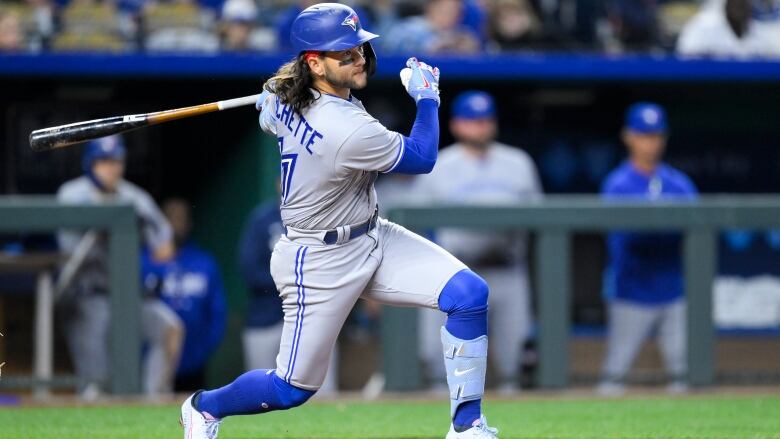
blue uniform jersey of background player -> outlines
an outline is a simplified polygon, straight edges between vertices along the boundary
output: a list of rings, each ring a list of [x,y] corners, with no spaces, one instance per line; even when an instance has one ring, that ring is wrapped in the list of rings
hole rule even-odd
[[[161,299],[175,311],[183,322],[186,329],[181,358],[177,371],[178,376],[193,374],[203,369],[210,356],[218,347],[223,337],[226,324],[226,306],[223,286],[216,263],[212,256],[198,247],[194,242],[190,241],[178,249],[175,257],[167,263],[157,264],[152,261],[147,251],[143,253],[142,266],[147,279],[149,274],[155,275],[159,281],[158,291]]]
[[[608,235],[609,264],[607,269],[604,292],[607,299],[622,299],[649,305],[668,303],[683,296],[683,286],[682,267],[680,250],[681,240],[679,233],[657,233],[613,232]],[[653,175],[646,175],[635,168],[630,162],[626,161],[608,175],[604,182],[601,193],[604,199],[623,199],[656,201],[661,199],[672,200],[689,200],[697,196],[697,191],[690,179],[680,171],[664,163],[659,164]]]
[[[666,370],[672,380],[668,389],[676,393],[686,391],[687,358],[686,305],[683,287],[680,234],[675,231],[646,233],[622,231],[616,231],[609,234],[607,241],[609,261],[605,276],[604,290],[608,305],[607,353],[602,370],[602,380],[596,391],[605,395],[619,395],[625,391],[624,382],[632,364],[645,340],[656,333]],[[697,195],[696,188],[686,175],[661,161],[666,147],[667,131],[666,114],[663,108],[654,103],[640,102],[628,108],[622,137],[629,154],[628,159],[607,176],[601,194],[605,200],[623,200],[643,203],[692,201]]]
[[[244,280],[251,294],[246,317],[246,326],[251,327],[267,327],[283,321],[282,302],[271,275],[269,263],[274,245],[282,232],[281,218],[278,203],[274,201],[263,204],[253,210],[245,227],[239,249],[239,265]]]

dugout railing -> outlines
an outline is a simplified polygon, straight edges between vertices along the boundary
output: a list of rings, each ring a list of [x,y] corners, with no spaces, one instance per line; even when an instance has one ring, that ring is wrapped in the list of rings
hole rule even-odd
[[[110,390],[115,394],[136,394],[141,392],[141,367],[140,362],[141,348],[140,319],[141,293],[139,289],[140,273],[138,225],[133,208],[128,204],[82,205],[63,205],[58,203],[55,198],[46,196],[27,196],[23,197],[0,197],[0,233],[31,232],[53,232],[65,228],[88,230],[92,229],[105,231],[108,237],[109,247],[110,306],[111,316],[109,343],[110,363]],[[53,340],[53,334],[36,334],[36,344],[43,338],[47,344]],[[32,377],[34,385],[49,385],[51,380],[43,380],[39,377]],[[51,346],[42,349],[51,351]],[[53,327],[44,325],[50,331]]]
[[[390,219],[418,232],[444,227],[458,227],[489,230],[526,230],[535,234],[534,263],[537,335],[539,361],[535,384],[542,388],[562,388],[568,384],[570,363],[569,354],[570,314],[572,265],[571,239],[574,232],[607,232],[611,230],[635,230],[640,231],[679,230],[683,236],[683,259],[688,318],[688,350],[689,380],[692,386],[706,386],[713,383],[715,370],[714,351],[715,337],[712,290],[716,267],[717,235],[721,229],[764,229],[780,227],[780,196],[705,196],[694,202],[670,202],[640,203],[605,201],[593,196],[551,196],[539,201],[516,207],[457,207],[445,206],[396,208],[390,211]],[[383,364],[387,390],[415,390],[420,388],[421,378],[417,354],[417,322],[415,309],[386,307],[383,314],[382,330]]]
[[[652,204],[605,202],[594,196],[557,197],[553,196],[527,205],[512,207],[410,207],[393,209],[389,218],[414,230],[423,231],[440,227],[459,227],[496,230],[518,229],[530,231],[536,235],[533,258],[535,266],[539,364],[537,386],[544,388],[559,388],[567,385],[569,365],[568,343],[570,323],[569,315],[571,296],[571,237],[576,232],[607,232],[611,230],[680,230],[684,236],[683,256],[688,306],[689,378],[692,385],[705,386],[713,383],[715,331],[712,314],[712,288],[716,265],[717,233],[726,228],[780,229],[780,196],[706,196],[695,202],[659,202]],[[141,391],[140,364],[141,351],[138,230],[132,206],[119,204],[96,205],[60,205],[51,197],[0,197],[0,233],[27,232],[54,232],[63,228],[104,230],[108,234],[111,307],[112,315],[110,335],[111,374],[109,383],[114,394],[135,394]],[[417,390],[421,382],[417,353],[417,322],[415,309],[386,307],[382,321],[383,366],[387,390]]]

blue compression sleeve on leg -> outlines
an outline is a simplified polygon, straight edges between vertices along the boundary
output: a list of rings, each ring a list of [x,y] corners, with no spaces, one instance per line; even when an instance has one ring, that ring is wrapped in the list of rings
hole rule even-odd
[[[415,121],[409,137],[404,136],[402,140],[403,144],[402,156],[397,165],[393,168],[385,172],[404,174],[426,174],[431,172],[435,164],[438,153],[439,133],[438,106],[435,100],[429,99],[423,99],[418,102]]]
[[[202,392],[197,403],[197,409],[220,419],[226,416],[254,414],[277,410],[284,410],[299,406],[308,400],[315,392],[298,388],[289,384],[277,376],[274,369],[257,369],[245,373],[237,378],[234,382],[215,390]]]
[[[439,297],[439,309],[448,315],[445,326],[449,333],[458,338],[466,340],[471,340],[487,334],[488,328],[487,324],[488,296],[489,290],[486,282],[471,270],[462,270],[453,276],[445,286]]]
[[[484,380],[487,346],[486,348],[488,297],[488,287],[485,281],[471,270],[462,270],[450,279],[439,296],[439,309],[449,314],[443,331],[443,341],[445,345],[445,364],[448,370],[448,382],[452,390],[453,386],[457,387],[458,398],[453,401],[453,425],[457,431],[463,431],[471,427],[472,423],[481,417],[481,395],[484,390]],[[458,370],[459,364],[479,376],[469,377],[452,376],[453,372]],[[464,393],[472,395],[469,400],[461,401],[459,400]],[[458,344],[461,349],[454,349]],[[463,349],[465,344],[469,349]],[[460,353],[455,351],[465,351]]]

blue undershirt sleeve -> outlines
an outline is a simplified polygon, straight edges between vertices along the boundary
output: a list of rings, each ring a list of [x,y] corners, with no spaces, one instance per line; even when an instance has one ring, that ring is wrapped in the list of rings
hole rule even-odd
[[[429,99],[423,99],[418,102],[416,118],[409,137],[403,136],[402,143],[401,157],[395,166],[386,172],[401,174],[429,174],[433,169],[437,158],[439,138],[438,106],[435,100]]]

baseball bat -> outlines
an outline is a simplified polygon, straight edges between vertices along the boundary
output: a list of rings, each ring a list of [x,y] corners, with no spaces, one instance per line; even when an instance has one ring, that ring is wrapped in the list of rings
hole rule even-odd
[[[117,116],[63,125],[36,130],[31,133],[29,138],[31,150],[38,152],[55,149],[114,134],[125,132],[139,128],[188,117],[249,105],[254,105],[260,94],[248,96],[205,104],[144,114]]]

